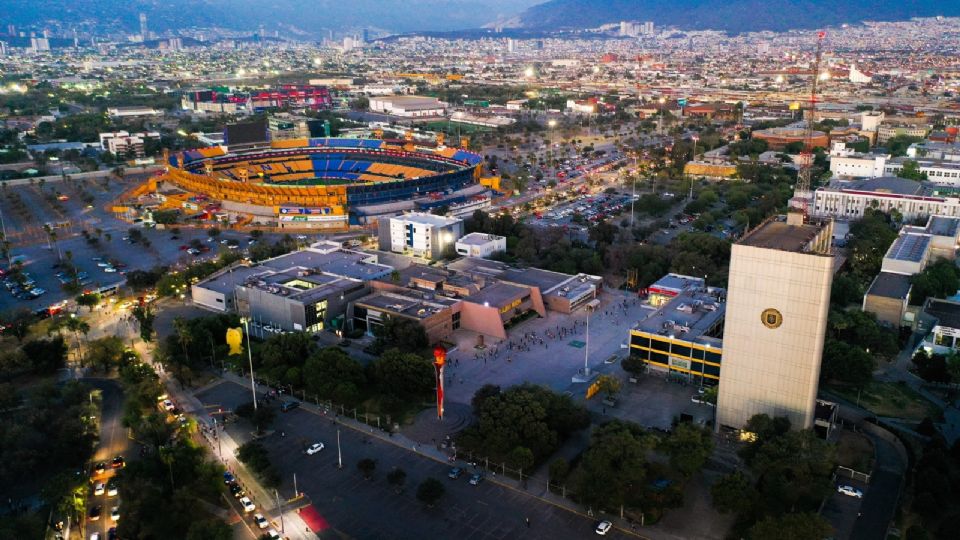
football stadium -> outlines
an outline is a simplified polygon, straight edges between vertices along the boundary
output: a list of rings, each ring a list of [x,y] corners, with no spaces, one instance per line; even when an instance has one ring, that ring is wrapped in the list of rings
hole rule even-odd
[[[242,145],[216,146],[167,155],[167,171],[158,179],[182,189],[181,200],[199,206],[218,205],[220,212],[240,222],[274,223],[280,227],[336,229],[364,223],[366,216],[385,213],[381,209],[428,196],[450,196],[478,183],[482,166],[482,156],[455,147],[415,145],[412,141],[394,141],[375,139],[312,138],[269,142],[268,146],[234,151]]]

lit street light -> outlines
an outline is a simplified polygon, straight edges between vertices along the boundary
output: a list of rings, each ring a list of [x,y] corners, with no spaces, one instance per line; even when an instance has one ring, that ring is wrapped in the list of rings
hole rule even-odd
[[[255,387],[255,381],[252,360],[252,341],[249,329],[249,318],[242,316],[241,321],[244,325],[247,338],[247,343],[248,357],[250,372],[251,389],[253,401],[253,405],[255,412],[257,409],[257,397]]]

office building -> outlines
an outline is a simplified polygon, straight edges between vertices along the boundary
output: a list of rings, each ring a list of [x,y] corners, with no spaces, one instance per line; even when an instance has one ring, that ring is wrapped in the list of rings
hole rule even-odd
[[[926,336],[919,346],[929,354],[936,354],[949,355],[955,353],[960,347],[960,303],[953,300],[947,300],[932,298],[928,298],[925,302],[920,314],[920,319],[916,330]]]
[[[381,250],[407,254],[427,259],[437,259],[442,257],[447,249],[454,250],[456,241],[463,235],[463,220],[426,213],[408,213],[396,217],[384,218],[379,221],[379,245]]]
[[[145,13],[140,13],[139,15],[140,35],[141,41],[146,41],[149,39],[149,35],[147,23],[147,17]]]
[[[456,241],[455,246],[457,254],[469,257],[476,257],[487,258],[497,253],[501,253],[506,251],[506,237],[489,234],[474,232],[462,237]]]
[[[100,148],[122,158],[129,157],[144,157],[145,153],[144,144],[147,139],[160,139],[159,132],[130,133],[126,131],[99,133]]]
[[[802,214],[790,213],[784,221],[782,217],[769,219],[748,233],[732,247],[727,301],[723,335],[723,373],[719,387],[717,417],[717,426],[741,429],[753,415],[786,416],[795,429],[812,428],[814,421],[820,368],[834,269],[834,259],[830,252],[832,237],[832,221],[804,222]]]
[[[629,332],[630,355],[642,359],[651,370],[664,372],[670,376],[690,381],[701,386],[717,384],[720,379],[721,359],[723,352],[722,339],[726,296],[726,292],[723,288],[707,287],[703,279],[675,274],[668,274],[647,289],[647,303],[651,308],[650,313]]]

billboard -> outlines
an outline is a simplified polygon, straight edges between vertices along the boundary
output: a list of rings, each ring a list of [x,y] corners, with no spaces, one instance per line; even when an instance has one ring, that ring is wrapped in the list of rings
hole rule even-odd
[[[279,215],[328,215],[333,213],[333,209],[330,207],[280,207],[278,210]]]
[[[288,223],[293,222],[331,222],[346,221],[347,217],[346,215],[279,215],[279,221]]]

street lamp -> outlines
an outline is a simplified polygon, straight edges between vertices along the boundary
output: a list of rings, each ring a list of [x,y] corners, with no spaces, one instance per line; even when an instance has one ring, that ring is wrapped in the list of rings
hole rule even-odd
[[[253,405],[255,412],[257,409],[257,397],[255,387],[255,383],[252,359],[252,342],[249,327],[249,318],[242,316],[241,321],[243,324],[246,332],[247,340],[248,357],[250,372],[251,389],[253,401]]]
[[[584,372],[584,378],[589,378],[590,369],[588,365],[590,345],[589,347],[590,335],[590,316],[593,311],[593,306],[589,304],[587,306],[586,329],[585,345]]]

